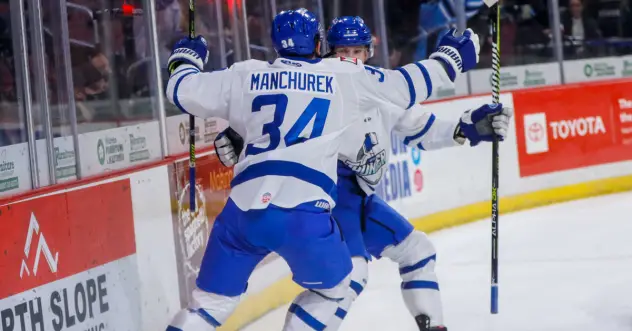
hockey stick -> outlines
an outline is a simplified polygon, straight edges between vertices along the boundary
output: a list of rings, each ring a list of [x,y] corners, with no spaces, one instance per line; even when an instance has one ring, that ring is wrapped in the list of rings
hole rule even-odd
[[[190,211],[191,213],[195,212],[196,208],[196,202],[195,198],[196,194],[195,182],[196,172],[195,140],[195,118],[193,115],[189,115],[189,171],[190,181],[189,185],[190,193]],[[194,19],[195,15],[195,5],[194,0],[189,0],[189,23],[189,38],[194,40],[195,36],[195,23]]]
[[[499,168],[499,143],[496,137],[492,144],[492,182],[491,215],[491,244],[492,248],[491,253],[491,301],[490,310],[491,314],[498,314],[498,309],[498,237],[499,222],[498,213],[499,209],[498,202]],[[492,96],[494,105],[499,103],[500,85],[500,36],[499,32],[500,26],[500,8],[498,0],[484,0],[486,5],[490,7],[490,12],[489,17],[492,35]]]

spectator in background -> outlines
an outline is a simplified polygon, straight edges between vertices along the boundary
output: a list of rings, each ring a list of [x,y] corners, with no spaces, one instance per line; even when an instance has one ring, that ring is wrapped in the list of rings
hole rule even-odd
[[[111,71],[110,62],[98,43],[94,48],[85,48],[80,52],[75,52],[72,59],[73,69],[73,82],[75,90],[75,99],[78,101],[83,101],[87,99],[95,100],[96,99],[105,99],[108,95],[105,93],[108,89],[108,82]],[[90,118],[85,119],[90,120]]]
[[[572,41],[572,48],[565,47],[565,52],[571,52],[571,54],[566,54],[577,57],[592,56],[597,50],[589,47],[585,45],[584,41],[589,40],[601,39],[601,33],[597,21],[593,18],[585,14],[583,6],[582,0],[569,0],[569,9],[561,14],[561,21],[563,28],[563,32],[565,39]]]
[[[186,22],[186,16],[183,11],[188,8],[188,4],[181,3],[177,0],[155,0],[156,12],[156,23],[158,39],[158,56],[162,68],[166,69],[167,60],[171,52],[173,40],[178,40],[186,33],[183,27]],[[149,34],[145,20],[137,19],[134,22],[137,58],[142,59],[150,57],[150,44],[148,38]]]
[[[0,147],[2,147],[20,143],[26,141],[26,132],[24,124],[19,113],[20,110],[16,102],[11,102],[4,100],[0,100]]]
[[[562,14],[562,23],[564,30],[564,35],[571,37],[576,40],[580,41],[600,38],[601,34],[596,20],[584,13],[582,0],[569,0],[569,10]]]
[[[549,25],[549,17],[547,1],[543,0],[516,0],[512,8],[507,8],[507,12],[511,15],[516,27],[514,42],[516,56],[514,58],[515,65],[547,62],[553,60],[552,34]],[[501,34],[503,32],[501,27]]]
[[[0,147],[16,144],[26,141],[26,134],[25,125],[20,112],[21,110],[17,103],[16,84],[10,63],[6,62],[10,59],[0,57]]]
[[[269,41],[269,36],[270,32],[263,20],[261,6],[253,6],[251,10],[248,12],[247,23],[248,33],[250,45],[251,58],[261,60],[272,60],[275,56]]]
[[[385,6],[385,16],[387,28],[390,64],[393,69],[401,64],[413,62],[416,48],[416,44],[410,40],[419,34],[419,27],[418,20],[420,15],[421,1],[417,0],[399,0],[396,5]]]
[[[629,0],[594,0],[588,3],[584,3],[584,7],[588,8],[587,12],[591,15],[596,18],[598,24],[603,37],[607,38],[624,36],[630,32],[626,30],[625,21],[630,18],[631,13]]]
[[[390,53],[388,57],[392,68],[402,64],[420,60],[427,58],[437,45],[438,40],[451,28],[456,27],[457,23],[455,9],[457,4],[456,0],[435,0],[431,1],[421,0],[398,0],[396,6],[387,6],[386,18],[388,27]],[[464,0],[466,21],[475,16],[484,5],[483,0]]]
[[[74,92],[77,110],[77,122],[91,122],[99,119],[99,115],[95,108],[91,107],[86,101],[97,98],[97,96],[107,91],[108,85],[107,76],[97,69],[90,61],[73,70],[73,74]]]
[[[455,0],[439,0],[421,4],[419,22],[419,33],[415,60],[425,59],[436,47],[441,37],[452,28],[457,26],[457,19],[456,15],[457,3]],[[465,17],[466,21],[475,16],[484,5],[483,1],[477,0],[463,0],[465,7]],[[434,38],[434,43],[430,44],[428,43]]]
[[[517,41],[516,36],[518,27],[515,16],[510,10],[506,10],[511,6],[501,7],[501,14],[500,21],[501,26],[500,31],[501,45],[503,57],[502,61],[503,65],[512,65],[523,64],[522,60],[516,48]],[[480,58],[478,68],[490,68],[492,64],[492,38],[489,26],[489,10],[481,10],[480,12],[468,21],[468,27],[472,28],[480,37],[481,45]]]
[[[111,69],[109,60],[106,55],[102,52],[100,45],[96,45],[95,48],[88,53],[88,62],[95,68],[105,77],[106,77],[111,73]]]
[[[0,101],[17,102],[16,87],[15,89],[16,84],[13,71],[11,67],[12,63],[8,63],[8,59],[4,58],[0,60]]]
[[[182,35],[184,31],[182,23],[185,17],[182,4],[178,1],[174,0],[156,0],[156,17],[157,21],[156,25],[159,30],[157,35],[160,36],[159,51],[159,56],[161,65],[166,65],[172,47],[171,40]],[[184,9],[188,8],[187,5]]]

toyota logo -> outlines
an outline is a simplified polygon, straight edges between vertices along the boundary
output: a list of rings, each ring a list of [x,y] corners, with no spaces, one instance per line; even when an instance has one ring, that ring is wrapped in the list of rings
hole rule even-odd
[[[543,139],[544,135],[545,135],[544,128],[540,123],[532,123],[528,128],[527,137],[532,141],[537,142]]]

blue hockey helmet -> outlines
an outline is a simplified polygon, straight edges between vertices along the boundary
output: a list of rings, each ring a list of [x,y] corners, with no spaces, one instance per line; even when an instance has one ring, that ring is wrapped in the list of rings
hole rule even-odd
[[[343,16],[334,19],[328,31],[327,40],[329,50],[332,51],[337,47],[352,46],[367,46],[369,50],[369,57],[372,57],[374,52],[371,31],[362,18],[358,16]]]
[[[295,10],[283,11],[275,16],[272,23],[271,36],[275,50],[280,56],[288,56],[297,55],[302,56],[314,54],[318,46],[318,41],[322,41],[323,31],[322,27],[316,15],[304,8]]]

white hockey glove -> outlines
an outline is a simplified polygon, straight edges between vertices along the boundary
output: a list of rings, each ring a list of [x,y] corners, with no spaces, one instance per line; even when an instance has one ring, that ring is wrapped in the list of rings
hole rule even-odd
[[[201,71],[204,69],[204,66],[208,61],[209,56],[207,42],[201,35],[193,39],[185,38],[178,41],[174,46],[171,54],[168,60],[168,70],[171,75],[177,67],[182,64],[187,64],[192,65]]]
[[[495,134],[499,141],[503,141],[507,135],[510,120],[513,115],[513,108],[505,107],[501,104],[486,104],[474,110],[469,110],[464,112],[455,131],[454,138],[459,144],[463,144],[465,139],[469,140],[471,146],[476,146],[479,142],[484,141],[492,142]]]
[[[229,127],[218,134],[215,139],[214,143],[216,154],[220,161],[224,166],[229,167],[233,166],[238,163],[240,154],[243,149],[244,142],[242,137],[235,131]]]
[[[445,35],[441,38],[437,50],[428,58],[437,60],[443,63],[450,79],[454,82],[458,75],[474,68],[479,61],[480,44],[478,35],[468,28],[460,37],[455,35],[457,30],[453,28]]]

